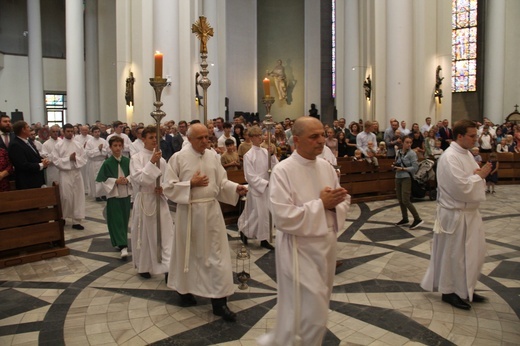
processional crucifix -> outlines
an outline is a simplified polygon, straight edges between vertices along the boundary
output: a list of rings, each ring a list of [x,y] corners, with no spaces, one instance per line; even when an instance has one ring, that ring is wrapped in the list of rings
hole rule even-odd
[[[200,46],[200,55],[202,60],[201,65],[202,69],[200,73],[202,77],[197,82],[203,89],[203,99],[205,100],[204,115],[204,123],[206,126],[207,120],[207,109],[208,105],[207,98],[207,88],[211,85],[211,81],[207,77],[209,72],[207,69],[208,64],[206,60],[208,55],[207,46],[207,40],[214,35],[214,31],[207,21],[207,18],[203,16],[199,16],[199,20],[192,24],[192,31],[199,39],[201,43]]]

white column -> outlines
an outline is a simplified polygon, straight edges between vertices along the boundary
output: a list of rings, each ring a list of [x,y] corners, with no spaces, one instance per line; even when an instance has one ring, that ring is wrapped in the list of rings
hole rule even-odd
[[[30,108],[29,119],[26,119],[27,122],[32,123],[40,122],[43,124],[47,123],[44,104],[43,75],[42,44],[41,23],[40,4],[40,0],[27,0],[28,22],[28,29],[29,33],[28,48],[29,78],[29,88]]]
[[[414,91],[413,84],[413,6],[412,0],[388,0],[386,8],[387,12],[387,36],[387,53],[386,110],[387,114],[400,120],[405,120],[409,125],[413,118],[413,109],[412,96]]]
[[[331,124],[333,119],[323,119],[323,114],[321,110],[321,63],[320,40],[321,30],[320,21],[316,19],[316,14],[320,12],[320,2],[312,0],[305,0],[305,8],[304,12],[305,17],[304,50],[304,89],[304,102],[305,110],[310,108],[310,104],[314,103],[319,111],[322,121]],[[336,79],[340,78],[336,69]]]
[[[86,0],[85,9],[85,51],[86,59],[85,63],[86,73],[86,118],[88,123],[92,125],[96,120],[100,120],[100,105],[99,82],[99,67],[98,58],[99,54],[98,43],[98,21],[97,17],[98,11],[98,0]]]
[[[504,70],[505,52],[505,20],[506,15],[505,10],[506,9],[505,0],[494,0],[488,2],[486,23],[486,43],[484,81],[484,117],[488,117],[493,123],[503,123],[505,116],[503,106],[505,69]]]
[[[78,123],[85,123],[86,119],[85,94],[85,70],[84,55],[83,4],[83,0],[66,0],[66,61],[67,83],[67,117],[66,121],[73,124]]]
[[[345,117],[348,125],[352,121],[358,121],[360,117],[360,108],[361,96],[360,92],[365,78],[366,66],[361,66],[360,59],[359,24],[359,5],[358,0],[345,0],[345,7],[344,17],[345,25],[345,30],[344,34],[345,40],[345,48],[344,52],[345,56],[344,78],[345,88],[344,92],[345,112],[341,117]]]
[[[180,115],[179,80],[179,72],[180,68],[179,61],[179,21],[178,0],[154,0],[154,49],[163,53],[163,78],[170,77],[172,82],[171,86],[164,88],[162,95],[162,101],[164,104],[161,109],[165,111],[166,115],[165,120],[173,120],[177,123],[187,115]]]
[[[221,102],[223,104],[226,91],[226,85],[221,84],[220,72],[223,71],[223,76],[225,76],[225,60],[220,61],[220,57],[225,53],[225,49],[223,48],[224,53],[219,52],[221,45],[220,40],[225,38],[225,21],[221,21],[218,9],[220,0],[203,0],[203,10],[201,15],[205,15],[210,25],[214,28],[214,36],[208,40],[208,56],[207,60],[209,65],[208,68],[209,72],[208,77],[211,81],[211,85],[208,89],[208,99],[203,101],[204,105],[208,110],[207,112],[208,120],[220,116],[224,117],[224,107],[220,107]],[[201,45],[197,38],[196,48]],[[197,61],[200,63],[200,56]],[[221,6],[225,9],[225,4]],[[234,115],[230,114],[231,119]],[[225,82],[225,78],[221,80]]]

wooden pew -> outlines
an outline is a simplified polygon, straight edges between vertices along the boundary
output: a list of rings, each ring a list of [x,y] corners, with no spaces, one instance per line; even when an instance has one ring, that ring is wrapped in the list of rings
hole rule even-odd
[[[64,226],[65,222],[62,218],[62,210],[58,186],[44,188],[4,192],[0,193],[0,268],[37,261],[50,258],[64,256],[69,254],[69,249],[65,246],[64,233]]]

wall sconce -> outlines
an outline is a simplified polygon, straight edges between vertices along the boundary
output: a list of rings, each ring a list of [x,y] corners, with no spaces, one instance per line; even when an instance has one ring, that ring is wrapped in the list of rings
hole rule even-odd
[[[195,77],[195,102],[197,106],[201,106],[204,107],[203,103],[202,105],[203,96],[200,95],[198,89],[199,85],[199,81],[198,81],[200,74],[199,72],[196,72]]]
[[[369,100],[371,99],[371,93],[372,89],[371,86],[371,82],[370,75],[369,75],[364,82],[363,85],[364,90],[366,99]]]
[[[442,82],[444,78],[445,77],[440,77],[440,71],[442,71],[442,69],[440,65],[438,65],[436,71],[436,79],[434,95],[434,99],[437,97],[440,105],[442,102],[443,92],[441,88]]]

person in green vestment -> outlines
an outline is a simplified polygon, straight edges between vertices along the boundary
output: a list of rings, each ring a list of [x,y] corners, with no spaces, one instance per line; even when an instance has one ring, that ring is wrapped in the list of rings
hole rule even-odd
[[[130,173],[130,159],[122,155],[122,151],[124,146],[124,140],[118,136],[112,136],[108,142],[113,155],[103,162],[96,179],[98,189],[102,189],[107,198],[106,216],[108,229],[112,245],[121,251],[121,259],[126,259],[128,256],[128,226],[131,206],[130,197],[132,189],[129,179]]]

